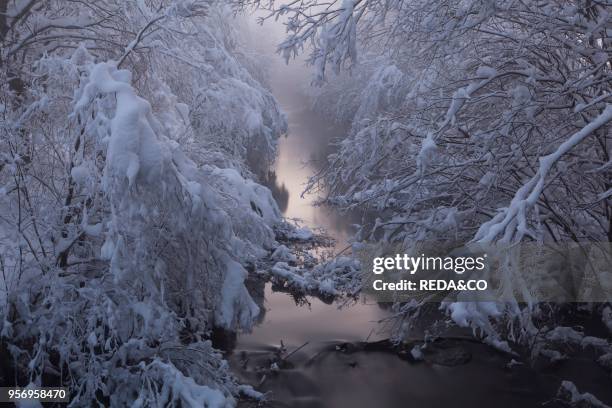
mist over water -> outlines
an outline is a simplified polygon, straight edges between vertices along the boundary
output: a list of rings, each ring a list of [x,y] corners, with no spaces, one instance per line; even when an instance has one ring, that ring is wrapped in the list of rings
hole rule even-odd
[[[262,27],[255,22],[255,17],[251,17],[245,35],[267,66],[267,81],[282,110],[287,115],[288,133],[278,141],[278,154],[273,170],[268,179],[268,184],[284,216],[290,219],[296,219],[307,227],[314,229],[321,228],[336,241],[335,252],[345,249],[354,230],[351,226],[353,219],[328,207],[315,204],[317,197],[313,194],[303,194],[307,181],[325,162],[327,155],[333,151],[332,141],[342,137],[346,129],[320,113],[315,111],[307,94],[307,88],[312,72],[301,57],[286,64],[283,58],[275,52],[277,43],[282,39],[284,28],[280,22],[268,21]],[[265,316],[263,322],[250,333],[239,337],[238,347],[278,345],[280,341],[297,346],[305,342],[334,340],[363,341],[369,336],[372,340],[375,336],[371,333],[377,329],[376,322],[387,316],[387,312],[374,303],[359,302],[349,307],[341,308],[334,304],[328,304],[316,298],[310,297],[299,307],[289,294],[273,291],[270,284],[265,287]]]
[[[342,138],[347,131],[346,126],[336,123],[314,109],[307,93],[312,74],[312,67],[307,66],[302,55],[289,61],[289,65],[276,51],[276,46],[283,37],[284,27],[281,22],[269,20],[262,26],[256,23],[256,15],[250,17],[245,36],[265,63],[268,84],[287,118],[288,124],[288,133],[278,141],[278,153],[275,165],[267,183],[285,217],[300,220],[309,228],[322,228],[337,241],[335,246],[340,250],[347,246],[347,241],[355,230],[351,226],[355,221],[354,216],[339,213],[329,207],[314,205],[317,198],[315,194],[303,194],[309,178],[324,165],[327,157],[333,150],[333,141]]]

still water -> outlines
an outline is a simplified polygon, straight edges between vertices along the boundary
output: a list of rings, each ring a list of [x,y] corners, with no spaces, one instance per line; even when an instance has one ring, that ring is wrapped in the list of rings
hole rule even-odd
[[[336,241],[334,248],[336,252],[345,248],[353,230],[354,218],[339,213],[328,207],[315,205],[316,196],[312,194],[303,194],[307,181],[318,169],[332,149],[329,143],[343,135],[345,127],[337,124],[313,110],[303,87],[303,83],[308,83],[309,69],[298,62],[288,66],[279,58],[270,58],[268,70],[271,89],[288,119],[288,133],[279,140],[277,158],[269,186],[285,218],[298,219],[301,224],[313,229],[321,228]],[[267,284],[264,298],[265,316],[261,324],[256,327],[252,333],[240,336],[238,340],[238,347],[248,347],[270,345],[279,345],[281,340],[287,345],[298,346],[306,342],[329,340],[362,341],[380,336],[377,322],[387,316],[387,312],[375,303],[363,300],[342,308],[338,305],[325,303],[317,298],[309,297],[298,306],[289,294],[274,291]]]

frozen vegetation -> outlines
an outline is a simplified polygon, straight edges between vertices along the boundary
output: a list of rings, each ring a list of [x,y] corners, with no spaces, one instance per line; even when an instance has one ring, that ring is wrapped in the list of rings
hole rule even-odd
[[[296,53],[308,52],[318,89],[313,92],[314,106],[351,127],[348,135],[339,135],[336,152],[329,156],[326,168],[312,178],[309,190],[321,193],[321,202],[345,209],[359,209],[376,216],[364,220],[355,240],[363,242],[400,243],[407,252],[422,242],[454,243],[582,242],[608,242],[612,240],[610,125],[612,121],[611,10],[609,2],[557,1],[534,2],[480,1],[344,1],[321,8],[314,4],[302,5],[258,4],[268,8],[269,16],[288,15],[288,36],[278,49],[289,61]],[[550,324],[543,311],[556,305],[541,306],[535,299],[526,303],[442,303],[442,307],[456,324],[471,328],[486,341],[509,351],[509,343],[528,343]],[[396,304],[397,310],[406,320],[397,335],[401,338],[410,330],[409,317],[425,303]],[[512,279],[512,265],[508,265],[505,293],[529,293],[520,280]],[[593,305],[592,313],[610,315],[602,306]],[[612,280],[612,271],[602,271],[602,280]]]
[[[303,52],[313,67],[313,106],[340,123],[348,124],[349,134],[337,136],[336,148],[321,171],[312,177],[308,190],[319,194],[321,203],[366,214],[352,247],[373,242],[399,246],[408,253],[429,242],[452,247],[467,243],[512,245],[524,242],[542,244],[555,242],[606,243],[612,241],[611,163],[612,82],[612,5],[608,2],[569,1],[413,1],[345,0],[326,2],[252,2],[268,10],[263,21],[284,15],[288,34],[277,50],[289,61]],[[443,319],[469,329],[481,340],[509,354],[529,346],[533,358],[543,356],[555,361],[565,357],[549,343],[566,335],[569,344],[577,334],[558,330],[568,308],[596,316],[609,326],[611,308],[605,304],[568,305],[538,302],[522,279],[515,279],[517,266],[507,257],[501,292],[518,300],[505,302],[478,302],[444,301],[439,304]],[[394,304],[397,341],[406,338],[429,302],[427,298]],[[581,335],[579,343],[583,347],[595,347],[600,356],[610,351],[609,341]],[[612,283],[612,269],[598,270],[600,282]],[[569,393],[572,401],[587,398],[573,390]],[[293,272],[283,266],[279,273]]]
[[[428,240],[440,243],[612,242],[612,135],[612,6],[608,1],[400,0],[265,1],[261,0],[91,0],[0,0],[0,374],[7,380],[32,386],[69,386],[73,406],[233,406],[240,395],[258,400],[264,396],[235,380],[222,356],[209,341],[212,329],[250,330],[260,311],[244,285],[250,271],[256,271],[292,290],[330,297],[359,294],[360,263],[348,255],[318,263],[298,247],[323,239],[308,229],[286,224],[269,190],[260,184],[275,156],[277,139],[286,129],[285,119],[265,83],[266,74],[240,41],[238,8],[258,7],[264,20],[285,18],[288,36],[278,47],[287,61],[304,52],[313,67],[313,104],[351,130],[337,139],[337,149],[307,187],[326,204],[377,216],[363,220],[351,246],[356,250],[371,242],[398,244],[407,252]],[[601,367],[611,369],[611,342],[556,323],[566,306],[529,300],[525,302],[440,302],[441,317],[469,330],[486,343],[517,358],[518,347],[554,362],[565,360],[567,345],[594,352]],[[428,302],[426,298],[393,305],[397,341],[405,339]],[[570,406],[605,406],[601,401],[566,380],[556,396]],[[612,312],[608,304],[575,305],[612,331]],[[504,293],[530,293],[508,264]],[[420,347],[410,351],[415,360],[423,358]],[[612,271],[602,271],[602,279],[612,282]]]
[[[237,396],[260,397],[253,389],[236,384],[224,360],[207,339],[214,326],[232,330],[249,329],[260,311],[243,284],[247,276],[245,266],[268,254],[276,244],[273,228],[282,218],[269,190],[256,182],[258,173],[273,162],[277,138],[287,127],[272,95],[262,84],[256,61],[243,52],[234,27],[240,24],[225,4],[209,1],[61,1],[13,0],[0,2],[0,135],[0,326],[3,384],[68,385],[74,406],[233,406]]]

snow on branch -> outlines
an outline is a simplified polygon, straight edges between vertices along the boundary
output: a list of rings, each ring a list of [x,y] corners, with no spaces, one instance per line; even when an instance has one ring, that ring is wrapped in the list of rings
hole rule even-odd
[[[595,118],[559,146],[554,152],[539,159],[539,167],[535,175],[517,191],[509,206],[503,209],[494,217],[480,227],[473,240],[482,243],[490,243],[503,234],[505,241],[519,240],[525,235],[532,235],[527,226],[527,211],[536,204],[544,189],[547,176],[553,165],[564,155],[596,131],[612,121],[612,105],[608,104],[600,115]]]

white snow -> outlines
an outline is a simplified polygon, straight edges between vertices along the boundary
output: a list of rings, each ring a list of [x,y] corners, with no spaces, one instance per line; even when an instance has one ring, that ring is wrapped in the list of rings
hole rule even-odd
[[[551,363],[555,363],[566,360],[569,358],[565,355],[556,350],[548,349],[542,349],[538,352],[542,355],[548,358],[549,358]]]
[[[89,177],[89,171],[86,166],[82,165],[80,166],[76,166],[71,169],[71,176],[74,181],[77,185],[81,185],[85,184]]]
[[[248,385],[238,385],[237,389],[239,393],[253,399],[258,400],[265,400],[265,395],[262,393],[255,390],[252,386]]]
[[[602,355],[598,357],[597,362],[603,367],[607,369],[612,371],[612,352],[608,352],[608,353]]]
[[[272,254],[270,258],[275,261],[285,262],[287,263],[296,262],[297,258],[295,254],[291,253],[290,249],[283,245],[279,245]]]
[[[83,224],[82,227],[84,232],[88,235],[94,237],[98,237],[102,235],[103,227],[102,223],[98,223],[94,224]]]
[[[515,360],[516,359],[511,359],[510,362],[508,362],[506,366],[507,368],[511,368],[515,366],[525,365],[523,364],[525,363]]]
[[[259,314],[259,308],[253,300],[244,285],[244,281],[248,273],[239,263],[227,257],[226,262],[226,272],[221,291],[220,303],[215,313],[215,323],[220,326],[230,329],[237,326],[245,328],[251,328],[255,319]]]
[[[592,336],[585,336],[582,340],[580,344],[584,348],[590,347],[598,349],[607,349],[609,345],[609,341],[605,339]]]
[[[592,394],[587,392],[581,394],[573,382],[569,381],[562,381],[561,385],[557,393],[557,397],[571,404],[571,406],[580,407],[605,408],[610,408],[609,406],[603,403]]]
[[[227,397],[220,391],[207,386],[198,384],[190,377],[186,376],[173,366],[158,360],[156,360],[151,364],[162,371],[164,380],[163,384],[164,390],[164,394],[168,395],[172,401],[180,402],[183,406],[192,407],[219,408],[230,408],[235,406],[233,399]],[[131,407],[145,408],[147,406],[137,399]]]
[[[598,129],[612,120],[612,105],[608,104],[602,113],[558,146],[554,152],[539,158],[539,167],[535,176],[518,189],[509,206],[505,208],[495,217],[482,225],[474,237],[474,241],[485,243],[490,243],[508,228],[515,228],[521,236],[527,233],[526,218],[526,211],[528,207],[533,207],[539,198],[544,188],[547,176],[554,163]]]
[[[92,348],[96,346],[98,342],[96,334],[92,331],[87,338],[87,341],[90,346]]]
[[[310,291],[315,289],[318,285],[317,281],[310,280],[299,273],[300,269],[296,267],[289,266],[286,262],[277,262],[270,270],[273,276],[279,277],[287,281],[288,285],[302,291]]]
[[[423,174],[433,158],[437,147],[433,137],[433,135],[430,131],[427,136],[422,142],[421,148],[417,157],[417,167],[420,173]]]
[[[220,179],[218,184],[221,189],[235,200],[239,201],[243,209],[252,211],[264,220],[270,227],[280,220],[280,212],[275,201],[271,194],[270,190],[266,187],[244,178],[235,169],[225,169],[215,168],[211,170],[213,176]]]
[[[476,75],[482,77],[490,78],[496,75],[497,75],[497,70],[494,68],[487,66],[481,66],[476,70]]]
[[[297,267],[291,266],[286,262],[276,262],[270,270],[271,275],[282,281],[293,290],[306,294],[313,292],[328,296],[334,296],[344,293],[357,293],[360,288],[361,282],[361,266],[360,261],[352,257],[344,256],[340,256],[324,262],[320,262],[313,267]]]
[[[560,342],[566,344],[580,344],[584,338],[584,334],[575,330],[571,327],[567,327],[559,326],[550,331],[546,335],[546,339],[550,341]]]
[[[421,346],[416,345],[411,349],[410,353],[411,355],[414,359],[415,360],[419,361],[424,359],[424,355],[422,351],[421,350]]]
[[[489,318],[495,318],[502,315],[502,310],[500,305],[495,302],[453,302],[448,305],[452,320],[461,327],[469,327],[470,324],[477,323],[477,325],[487,323]]]
[[[295,229],[289,233],[288,238],[303,241],[307,241],[313,238],[314,234],[309,228],[305,227],[301,227]]]

